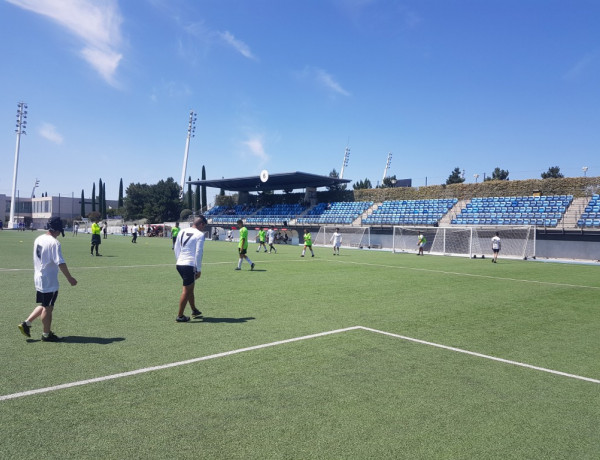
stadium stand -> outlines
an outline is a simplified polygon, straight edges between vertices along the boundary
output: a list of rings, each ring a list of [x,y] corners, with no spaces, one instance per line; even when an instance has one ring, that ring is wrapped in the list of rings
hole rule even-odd
[[[573,200],[573,195],[558,195],[554,196],[531,196],[474,198],[463,208],[458,216],[450,222],[454,225],[531,225],[549,227],[556,227]]]
[[[384,201],[373,213],[362,220],[362,225],[435,225],[458,202],[457,198],[451,199],[437,199],[393,201]]]
[[[249,206],[241,205],[237,205],[232,208],[223,206],[215,206],[205,214],[210,223],[222,225],[235,225],[239,218],[245,219],[248,216],[256,212],[256,208]]]
[[[304,215],[300,217],[295,221],[300,225],[307,224],[315,224],[322,225],[329,224],[350,225],[367,210],[373,205],[373,201],[366,201],[364,202],[348,202],[320,203],[311,209]]]
[[[585,228],[600,228],[600,195],[594,194],[586,206],[584,211],[581,215],[577,223],[578,227]]]
[[[246,219],[247,224],[267,226],[270,225],[286,225],[291,220],[296,218],[305,211],[305,206],[298,204],[293,205],[283,204],[275,204],[277,205],[267,206],[260,209],[253,215]]]

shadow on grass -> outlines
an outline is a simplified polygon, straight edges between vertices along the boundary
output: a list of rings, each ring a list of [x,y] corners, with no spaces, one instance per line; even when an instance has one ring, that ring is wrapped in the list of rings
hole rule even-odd
[[[202,321],[196,321],[199,323],[244,323],[248,321],[256,319],[255,318],[255,317],[233,318],[228,318],[208,317],[204,317],[200,320]]]
[[[126,339],[121,337],[109,338],[97,337],[75,336],[66,336],[62,338],[61,342],[65,343],[94,344],[107,345],[116,342],[124,341]]]

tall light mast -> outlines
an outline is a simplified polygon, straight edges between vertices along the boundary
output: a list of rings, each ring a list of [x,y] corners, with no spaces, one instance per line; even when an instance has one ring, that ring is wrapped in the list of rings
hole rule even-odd
[[[382,180],[382,187],[384,182],[384,181],[387,176],[387,172],[391,164],[392,154],[393,153],[389,152],[388,155],[386,164],[383,175]]]
[[[16,144],[14,165],[13,180],[12,194],[11,198],[10,215],[8,226],[8,228],[15,228],[19,226],[14,221],[15,213],[16,189],[17,185],[18,163],[20,147],[20,138],[21,134],[26,135],[27,115],[27,104],[23,102],[19,102],[18,105],[16,125]]]
[[[181,179],[180,199],[183,199],[184,193],[185,178],[187,166],[187,162],[189,150],[190,140],[195,134],[195,126],[197,118],[197,114],[192,110],[190,110],[186,141],[183,164]]]
[[[341,170],[339,177],[341,179],[343,179],[344,169],[348,164],[349,161],[350,149],[349,147],[346,147],[345,151],[344,158]]]

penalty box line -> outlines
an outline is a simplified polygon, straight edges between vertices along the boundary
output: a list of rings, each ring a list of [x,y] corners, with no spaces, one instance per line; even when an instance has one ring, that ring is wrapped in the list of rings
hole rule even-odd
[[[339,329],[257,345],[187,360],[155,366],[90,379],[4,395],[0,395],[0,401],[10,400],[65,389],[127,377],[154,371],[166,369],[229,356],[245,352],[257,350],[300,341],[356,330],[361,330],[375,333],[419,344],[465,354],[494,361],[579,380],[600,384],[600,380],[545,368],[511,360],[496,357],[436,343],[362,326],[353,326]]]
[[[8,400],[66,389],[89,384],[102,382],[136,375],[154,371],[166,369],[218,358],[225,357],[240,353],[262,349],[299,341],[360,329],[360,325],[346,328],[323,332],[294,338],[277,341],[248,347],[192,359],[134,370],[85,380],[36,389],[10,394],[0,396],[0,401]]]

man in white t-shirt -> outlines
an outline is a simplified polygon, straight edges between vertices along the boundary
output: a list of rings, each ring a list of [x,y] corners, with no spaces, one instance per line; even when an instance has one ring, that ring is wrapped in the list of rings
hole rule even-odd
[[[330,242],[333,242],[333,255],[339,255],[340,248],[342,240],[342,235],[343,234],[339,233],[339,228],[336,228],[335,231],[330,239]]]
[[[62,255],[61,245],[57,238],[61,233],[64,238],[64,230],[61,219],[57,217],[51,217],[47,225],[48,231],[35,239],[33,250],[34,274],[34,282],[36,290],[36,301],[39,305],[32,312],[27,319],[18,325],[19,330],[27,337],[31,337],[30,330],[33,322],[36,318],[41,316],[43,327],[42,342],[56,342],[62,340],[51,331],[52,315],[59,288],[58,275],[59,269],[73,287],[77,284],[76,279],[72,277]]]
[[[177,322],[189,322],[191,318],[184,315],[185,306],[189,303],[192,310],[192,317],[197,318],[201,318],[202,314],[196,307],[194,290],[195,286],[195,281],[200,278],[205,236],[203,231],[207,221],[205,217],[201,215],[195,219],[191,227],[185,230],[181,229],[176,238],[174,249],[176,260],[176,267],[183,281],[183,287],[179,302],[179,310],[176,319]]]
[[[275,231],[273,227],[270,227],[267,232],[267,238],[269,246],[269,252],[270,254],[273,250],[276,254],[278,252],[274,246],[275,236]]]
[[[493,263],[497,263],[497,258],[501,248],[501,240],[497,231],[491,241],[492,243],[493,258],[492,261]]]

